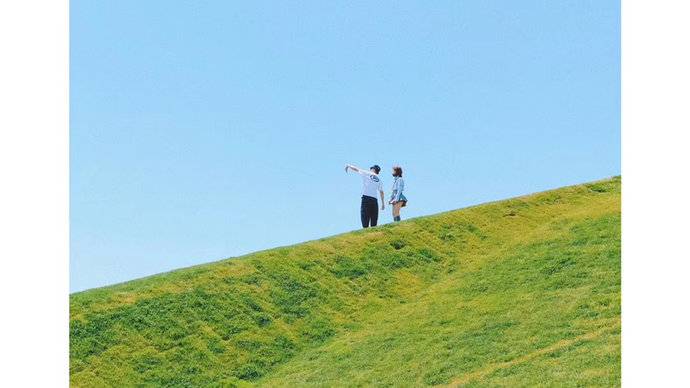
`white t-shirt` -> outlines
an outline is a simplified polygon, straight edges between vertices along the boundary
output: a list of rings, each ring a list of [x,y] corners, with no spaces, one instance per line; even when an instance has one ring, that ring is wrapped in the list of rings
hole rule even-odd
[[[364,172],[358,172],[362,177],[363,184],[362,195],[377,198],[379,194],[379,191],[383,191],[383,186],[381,178],[377,175],[371,174]]]

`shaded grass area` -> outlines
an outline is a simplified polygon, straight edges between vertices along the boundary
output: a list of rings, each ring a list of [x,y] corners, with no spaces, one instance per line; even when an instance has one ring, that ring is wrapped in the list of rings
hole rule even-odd
[[[620,385],[620,189],[620,177],[479,206],[263,252],[72,295],[70,329],[70,377],[73,386],[227,386],[253,384],[269,386],[321,385],[332,386],[412,386],[462,383],[475,386],[568,385],[607,386]],[[567,345],[549,352],[543,350],[562,342]],[[612,330],[590,338],[587,333],[597,333],[604,327]],[[586,339],[572,344],[566,341],[581,337]]]

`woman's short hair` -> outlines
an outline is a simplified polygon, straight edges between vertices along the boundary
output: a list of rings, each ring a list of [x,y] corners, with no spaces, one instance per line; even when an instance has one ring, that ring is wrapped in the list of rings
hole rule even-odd
[[[397,177],[402,177],[403,175],[403,171],[401,167],[399,166],[395,166],[393,167],[394,173],[393,175]]]

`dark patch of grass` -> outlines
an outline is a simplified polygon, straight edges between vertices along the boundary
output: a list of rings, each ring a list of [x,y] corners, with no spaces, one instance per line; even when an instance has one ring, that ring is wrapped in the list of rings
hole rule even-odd
[[[405,247],[406,246],[406,242],[404,240],[400,239],[396,239],[392,241],[391,241],[390,245],[396,250],[399,250]]]
[[[369,268],[367,268],[366,264],[360,259],[353,259],[349,257],[345,256],[339,256],[335,258],[335,264],[331,270],[334,275],[339,278],[348,278],[352,279],[357,278],[366,274],[369,272]]]

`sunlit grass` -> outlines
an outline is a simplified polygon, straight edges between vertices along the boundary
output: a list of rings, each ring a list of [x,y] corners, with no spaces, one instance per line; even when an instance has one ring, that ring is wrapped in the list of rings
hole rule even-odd
[[[71,381],[74,386],[122,386],[143,385],[190,386],[255,384],[269,386],[369,386],[467,385],[472,386],[620,386],[620,177],[585,185],[581,185],[346,234],[164,274],[119,285],[75,294],[71,296]]]

